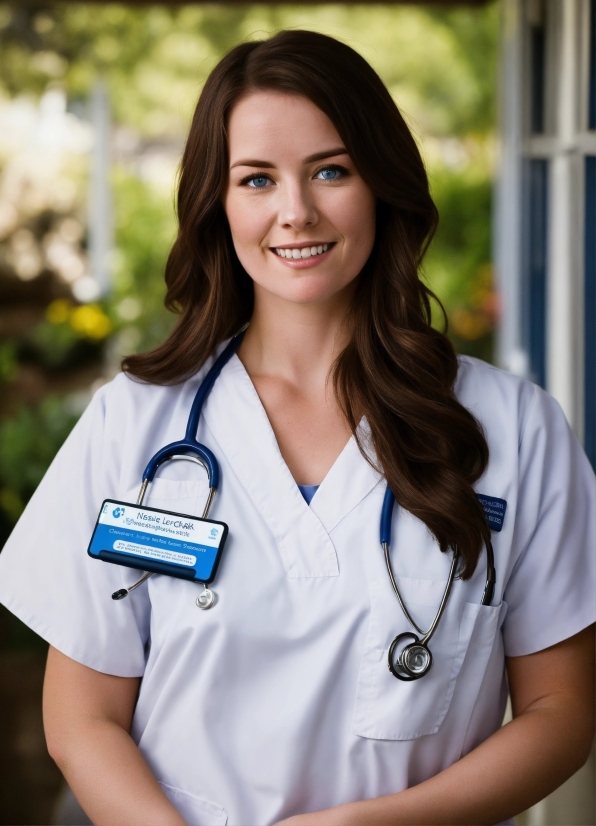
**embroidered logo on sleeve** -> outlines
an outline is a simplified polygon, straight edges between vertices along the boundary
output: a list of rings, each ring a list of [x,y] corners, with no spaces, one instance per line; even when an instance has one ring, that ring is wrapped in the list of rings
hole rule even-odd
[[[502,530],[507,504],[506,500],[481,494],[476,494],[477,498],[482,506],[486,516],[489,526],[493,531],[498,532]]]

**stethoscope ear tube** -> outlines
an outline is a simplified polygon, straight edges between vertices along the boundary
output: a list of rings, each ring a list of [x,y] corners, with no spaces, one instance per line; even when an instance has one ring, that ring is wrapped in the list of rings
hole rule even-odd
[[[151,480],[147,477],[147,469],[146,469],[136,502],[137,506],[142,506],[149,486],[159,466],[166,461],[182,460],[193,461],[201,465],[207,471],[211,484],[211,477],[209,473],[209,468],[203,460],[202,454],[194,455],[188,453],[178,455],[174,454],[165,456],[154,468]],[[144,572],[142,576],[129,587],[120,589],[112,593],[112,600],[118,601],[127,597],[129,593],[141,585],[154,574],[151,572]],[[209,489],[207,500],[203,511],[202,518],[207,518],[217,490],[212,484]],[[169,444],[168,449],[174,446]]]

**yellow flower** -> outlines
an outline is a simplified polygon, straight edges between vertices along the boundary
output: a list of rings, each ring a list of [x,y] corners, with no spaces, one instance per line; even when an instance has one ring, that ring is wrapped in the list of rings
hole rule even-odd
[[[67,321],[71,312],[72,304],[68,299],[56,299],[50,303],[46,309],[45,315],[47,320],[52,324],[57,325],[61,324]]]
[[[74,331],[89,338],[98,340],[106,337],[112,330],[112,323],[97,304],[90,304],[77,307],[70,312],[70,324]]]

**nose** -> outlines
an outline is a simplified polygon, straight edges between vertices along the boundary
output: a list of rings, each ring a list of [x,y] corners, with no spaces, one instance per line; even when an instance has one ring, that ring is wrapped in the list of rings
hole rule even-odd
[[[308,227],[315,226],[319,220],[316,208],[308,186],[299,181],[286,183],[286,185],[280,188],[278,213],[277,222],[279,226],[300,231]]]

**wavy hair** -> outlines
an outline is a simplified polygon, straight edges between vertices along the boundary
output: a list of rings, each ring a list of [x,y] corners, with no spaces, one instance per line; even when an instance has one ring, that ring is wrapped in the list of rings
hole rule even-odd
[[[207,79],[196,108],[182,160],[177,203],[179,229],[166,266],[166,306],[180,316],[170,337],[153,351],[124,358],[123,370],[149,383],[170,384],[186,379],[200,368],[218,345],[250,320],[253,308],[253,283],[236,256],[223,206],[229,163],[226,127],[231,109],[243,94],[258,90],[273,90],[306,97],[327,115],[339,133],[360,175],[377,198],[376,238],[371,255],[359,277],[352,307],[352,337],[331,370],[336,396],[364,456],[371,460],[356,431],[361,414],[366,416],[377,461],[399,504],[427,524],[443,552],[452,549],[460,554],[462,579],[471,576],[490,531],[472,486],[488,465],[488,447],[480,424],[456,398],[453,389],[458,370],[456,354],[446,336],[431,326],[431,292],[419,277],[419,267],[438,223],[438,213],[430,195],[427,176],[417,145],[390,94],[370,65],[354,50],[335,39],[310,31],[283,31],[268,40],[239,44],[222,59]]]

